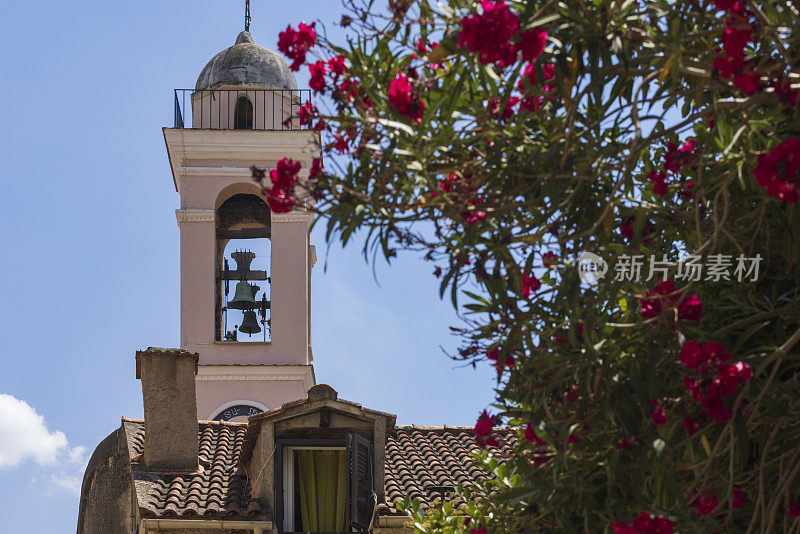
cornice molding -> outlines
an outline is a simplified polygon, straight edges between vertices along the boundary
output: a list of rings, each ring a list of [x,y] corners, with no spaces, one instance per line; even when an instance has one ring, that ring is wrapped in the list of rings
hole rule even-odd
[[[299,212],[279,213],[271,213],[271,223],[287,223],[304,222],[309,225],[313,223],[314,217],[313,213],[297,211]]]
[[[189,222],[215,222],[215,214],[214,210],[204,209],[176,209],[175,212],[177,221],[179,228],[182,223]]]
[[[302,383],[307,392],[315,383],[312,366],[303,366],[302,371],[298,371],[298,366],[252,365],[199,365],[195,381],[258,381],[262,382],[277,381],[297,381]]]

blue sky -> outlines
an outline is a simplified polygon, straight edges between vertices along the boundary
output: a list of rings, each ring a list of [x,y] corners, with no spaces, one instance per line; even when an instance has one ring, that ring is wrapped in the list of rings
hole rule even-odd
[[[88,453],[127,416],[142,416],[140,383],[134,377],[134,351],[147,346],[178,346],[178,230],[173,212],[178,203],[168,165],[161,128],[172,121],[172,88],[191,87],[204,64],[218,51],[230,45],[242,28],[243,0],[172,0],[131,2],[14,2],[5,4],[0,22],[0,102],[3,208],[0,212],[4,257],[0,287],[5,304],[0,310],[0,328],[4,345],[0,362],[0,513],[4,531],[74,533],[78,503],[75,491]],[[356,243],[345,251],[335,246],[327,253],[321,231],[313,236],[321,259],[314,272],[313,342],[317,380],[333,385],[343,398],[397,414],[400,423],[469,425],[493,397],[493,369],[456,369],[439,347],[455,347],[447,327],[458,322],[448,303],[439,301],[431,265],[409,255],[377,268],[378,286]],[[291,2],[253,0],[251,30],[258,43],[275,49],[278,31],[301,20],[336,21],[341,10],[336,0],[295,0]],[[31,528],[32,516],[47,521]],[[305,74],[297,80],[305,88]]]

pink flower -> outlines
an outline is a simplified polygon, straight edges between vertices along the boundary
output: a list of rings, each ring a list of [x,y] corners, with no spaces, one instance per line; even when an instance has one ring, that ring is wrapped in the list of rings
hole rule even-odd
[[[702,304],[699,298],[695,294],[685,297],[678,305],[678,320],[695,321],[700,320],[702,313]]]
[[[744,6],[740,0],[714,0],[715,6],[719,9],[731,13],[740,14],[744,14]]]
[[[546,251],[542,256],[542,262],[544,267],[548,268],[557,263],[558,257],[555,253],[551,251]]]
[[[308,25],[304,23],[299,23],[297,31],[288,26],[284,32],[279,33],[278,47],[281,52],[293,61],[290,67],[292,71],[297,71],[302,64],[305,63],[307,51],[316,43],[316,34],[314,29],[315,23]]]
[[[414,95],[408,77],[398,71],[397,75],[390,83],[388,95],[389,103],[395,107],[399,113],[406,116],[415,122],[420,123],[424,110],[424,102]]]
[[[325,91],[326,87],[325,77],[326,69],[326,64],[322,61],[318,61],[308,65],[310,74],[309,86],[317,93],[321,93]]]
[[[519,34],[519,39],[518,48],[521,52],[523,61],[534,62],[543,51],[546,45],[547,39],[547,32],[539,27],[537,27],[529,31]]]
[[[623,452],[631,449],[632,448],[633,438],[631,437],[627,437],[619,441],[617,446],[619,450]]]
[[[271,189],[266,192],[267,202],[272,212],[279,213],[285,213],[291,211],[293,204],[293,190],[302,164],[286,158],[283,158],[277,162],[276,168],[270,171],[270,178],[273,185]]]
[[[684,384],[687,388],[689,390],[690,394],[695,400],[700,401],[703,399],[703,392],[700,385],[699,381],[688,376],[684,376]]]
[[[482,13],[474,13],[461,19],[462,28],[458,35],[458,46],[467,48],[470,52],[478,54],[478,60],[484,64],[496,63],[501,67],[508,66],[516,60],[517,51],[511,40],[519,27],[519,19],[508,7],[504,1],[495,2],[491,0],[482,0]]]
[[[637,534],[637,530],[632,526],[622,523],[619,522],[612,524],[612,528],[616,534]]]

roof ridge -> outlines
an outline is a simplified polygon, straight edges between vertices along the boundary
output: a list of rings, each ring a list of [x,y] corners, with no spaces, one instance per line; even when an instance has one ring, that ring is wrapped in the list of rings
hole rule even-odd
[[[198,424],[209,425],[219,425],[241,427],[247,427],[248,423],[246,422],[214,421],[216,420],[204,420],[198,419]],[[131,418],[124,416],[120,419],[124,422],[143,424],[145,423],[144,419],[135,418]]]

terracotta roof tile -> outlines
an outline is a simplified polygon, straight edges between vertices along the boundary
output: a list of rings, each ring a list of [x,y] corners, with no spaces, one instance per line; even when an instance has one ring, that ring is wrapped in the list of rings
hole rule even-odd
[[[490,476],[484,471],[474,465],[471,453],[477,449],[471,427],[424,427],[413,425],[409,426],[397,426],[387,441],[385,469],[385,494],[390,513],[395,512],[395,505],[406,496],[419,499],[424,508],[441,499],[441,492],[435,488],[449,487],[453,488],[459,484],[467,485]],[[499,429],[497,438],[500,443],[499,455],[507,455],[516,443],[516,432],[506,429]]]
[[[173,475],[146,471],[138,460],[143,452],[144,426],[142,421],[124,419],[125,426],[139,505],[144,517],[247,517],[267,515],[253,494],[249,483],[239,462],[245,442],[247,423],[199,422],[199,455],[200,468],[197,473]],[[395,505],[406,496],[419,499],[425,508],[442,498],[439,488],[473,483],[488,476],[486,472],[473,465],[472,451],[477,450],[471,427],[424,427],[412,425],[395,427],[387,441],[385,467],[385,490],[387,505],[382,507],[384,513],[397,513]],[[502,456],[508,454],[517,440],[514,430],[500,429],[497,433],[501,446],[497,452]]]
[[[143,451],[144,435],[144,425],[142,421],[124,420],[135,486],[140,510],[143,516],[156,518],[173,517],[187,518],[196,517],[249,517],[266,515],[254,495],[245,475],[238,465],[246,428],[244,424],[205,422],[199,422],[199,444],[198,459],[201,466],[196,473],[175,475],[149,472],[142,465],[139,460]]]

